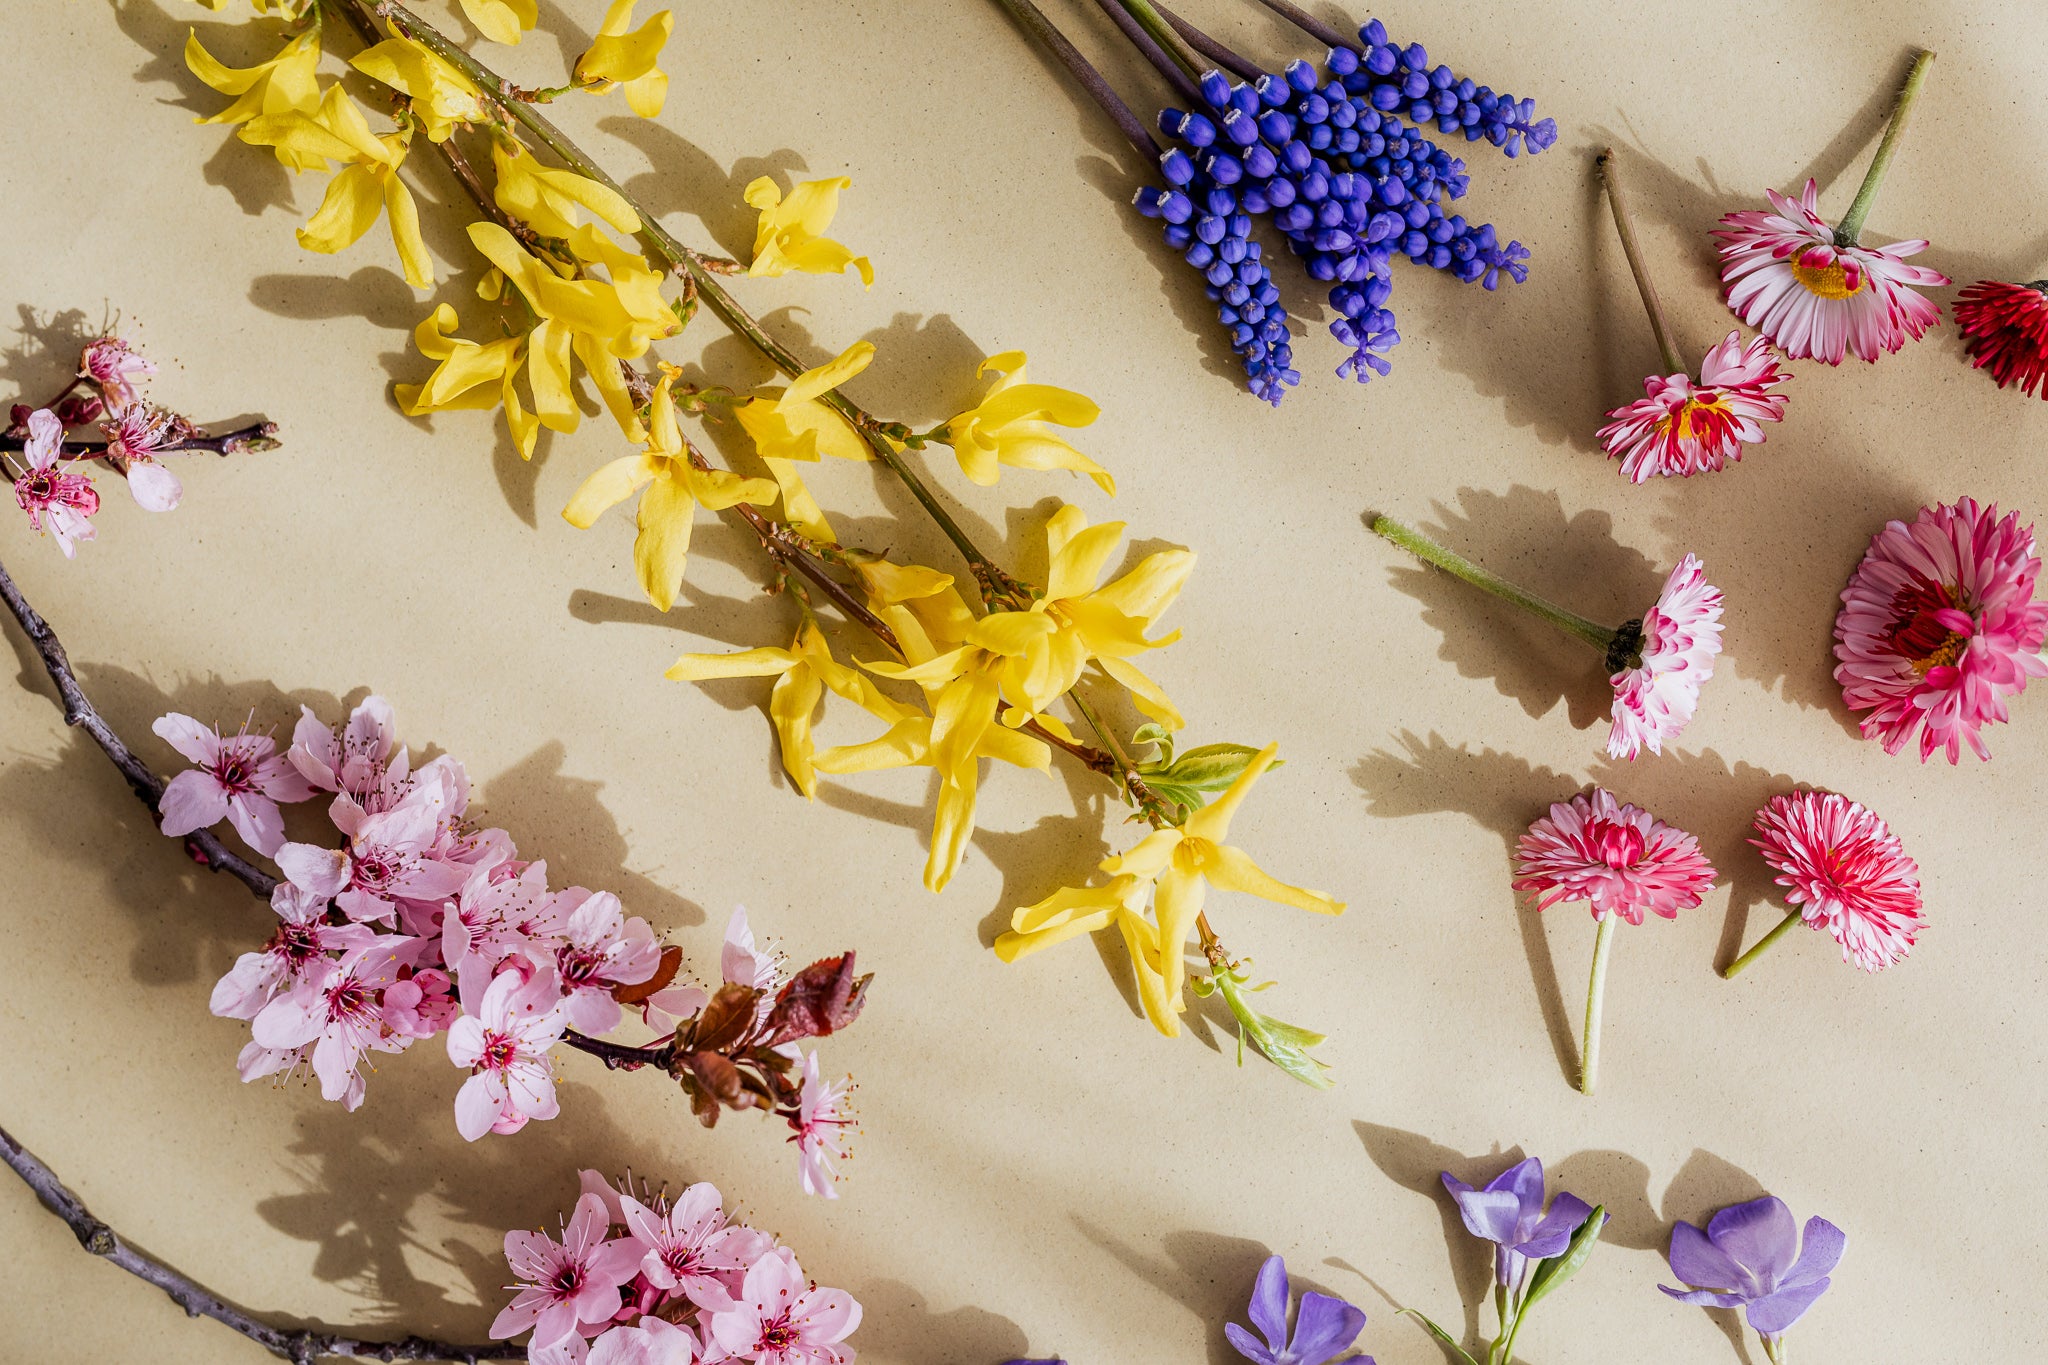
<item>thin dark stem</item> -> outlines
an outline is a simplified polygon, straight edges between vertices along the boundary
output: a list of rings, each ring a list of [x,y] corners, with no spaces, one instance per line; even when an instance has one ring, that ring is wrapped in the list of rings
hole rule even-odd
[[[528,1348],[508,1342],[468,1345],[450,1344],[413,1335],[394,1341],[366,1340],[323,1330],[279,1328],[254,1317],[174,1268],[124,1243],[113,1229],[94,1215],[79,1197],[62,1184],[54,1171],[4,1130],[0,1128],[0,1157],[36,1195],[44,1207],[67,1224],[85,1250],[160,1289],[191,1317],[208,1316],[282,1358],[303,1365],[316,1359],[340,1357],[386,1361],[452,1361],[472,1365],[479,1361],[524,1359]]]
[[[1659,295],[1640,248],[1614,152],[1610,146],[1596,157],[1596,165],[1605,185],[1613,217],[1629,268],[1638,288],[1668,374],[1690,374],[1690,370],[1679,354]]]
[[[1289,0],[1259,0],[1270,11],[1292,23],[1317,41],[1332,47],[1356,46],[1355,42],[1316,18]]]
[[[1204,67],[1184,45],[1179,37],[1149,0],[1117,0],[1121,7],[1143,27],[1145,31],[1188,77],[1197,79],[1204,73]]]
[[[1153,7],[1185,42],[1198,53],[1247,82],[1256,81],[1267,73],[1247,59],[1182,18],[1168,7],[1153,0]]]
[[[276,439],[277,423],[265,420],[219,435],[194,435],[153,448],[152,454],[209,453],[223,456],[276,449],[282,444]],[[60,445],[60,454],[67,459],[94,459],[104,457],[108,451],[108,442],[66,441]],[[26,437],[0,435],[0,452],[18,452],[24,448]]]
[[[1201,108],[1204,102],[1188,71],[1171,56],[1140,23],[1115,0],[1096,0],[1098,5],[1140,52],[1173,87],[1179,97],[1193,109]]]
[[[62,700],[66,725],[83,728],[120,772],[155,820],[166,785],[139,759],[91,703],[80,686],[61,641],[24,597],[4,567],[0,564],[0,594],[39,655]],[[218,836],[202,829],[185,836],[185,848],[194,861],[213,870],[234,876],[259,897],[267,900],[279,880],[226,848]]]
[[[602,1060],[608,1069],[634,1069],[650,1065],[665,1070],[674,1055],[674,1043],[672,1038],[640,1046],[625,1045],[594,1038],[569,1028],[561,1038],[564,1045]]]
[[[1091,96],[1142,156],[1157,161],[1163,150],[1143,122],[1094,66],[1043,13],[1032,0],[997,0],[1028,33],[1063,63],[1077,82]]]

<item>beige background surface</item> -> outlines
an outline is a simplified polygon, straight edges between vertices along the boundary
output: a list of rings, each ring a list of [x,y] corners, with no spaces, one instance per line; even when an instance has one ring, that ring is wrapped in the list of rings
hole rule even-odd
[[[155,838],[107,765],[64,730],[32,659],[0,694],[0,851],[12,929],[0,976],[0,1118],[127,1235],[258,1311],[479,1336],[499,1301],[498,1235],[566,1208],[578,1165],[715,1180],[867,1306],[866,1359],[936,1365],[1062,1351],[1078,1365],[1226,1360],[1219,1329],[1269,1249],[1372,1315],[1362,1344],[1387,1365],[1441,1358],[1396,1304],[1453,1321],[1484,1272],[1434,1184],[1440,1167],[1488,1175],[1519,1147],[1617,1215],[1606,1248],[1523,1336],[1526,1360],[1739,1360],[1732,1329],[1656,1293],[1669,1223],[1769,1189],[1849,1233],[1835,1288],[1796,1331],[1802,1361],[1978,1360],[2045,1341],[2039,835],[2048,696],[2020,699],[1988,765],[1922,766],[1856,739],[1827,672],[1834,597],[1878,524],[1964,493],[2048,515],[2047,405],[1993,390],[1944,329],[1877,367],[1798,365],[1787,423],[1735,471],[1682,484],[1629,488],[1590,444],[1602,410],[1634,394],[1654,352],[1589,170],[1594,149],[1621,147],[1683,347],[1695,355],[1733,325],[1713,293],[1707,226],[1815,173],[1829,213],[1845,207],[1912,45],[1942,54],[1872,232],[1934,239],[1925,260],[1962,280],[2040,274],[2048,12],[2020,3],[1513,4],[1386,5],[1394,33],[1558,118],[1559,146],[1533,162],[1474,155],[1468,208],[1534,248],[1529,284],[1490,295],[1402,266],[1395,376],[1361,391],[1337,380],[1321,308],[1290,275],[1305,382],[1276,415],[1222,378],[1207,301],[1124,204],[1142,169],[988,3],[681,3],[668,111],[648,126],[609,100],[563,113],[691,241],[746,246],[739,188],[760,171],[853,175],[838,234],[876,260],[876,288],[797,276],[744,289],[812,357],[869,335],[882,357],[854,391],[878,410],[930,422],[961,404],[978,357],[1022,345],[1039,377],[1088,390],[1106,411],[1085,442],[1123,481],[1113,507],[1080,482],[1010,473],[995,497],[940,474],[981,525],[1025,545],[1058,495],[1202,555],[1156,672],[1191,716],[1190,739],[1278,740],[1286,757],[1236,827],[1268,867],[1351,900],[1335,923],[1248,902],[1219,907],[1227,939],[1283,983],[1275,1008],[1333,1033],[1334,1093],[1148,1031],[1085,942],[1008,969],[985,950],[1007,907],[1043,896],[1124,838],[1097,785],[1001,770],[986,781],[982,832],[943,899],[921,891],[924,774],[837,786],[808,808],[786,788],[753,684],[690,688],[659,676],[679,650],[783,641],[788,625],[735,534],[706,523],[686,602],[664,620],[637,600],[623,518],[579,534],[555,512],[616,441],[597,420],[524,467],[483,414],[409,423],[385,399],[421,312],[380,232],[338,260],[300,253],[290,234],[319,192],[191,117],[217,106],[177,59],[188,22],[225,58],[267,53],[271,39],[173,0],[21,6],[0,98],[13,155],[0,262],[14,308],[0,388],[43,390],[61,370],[40,342],[116,311],[163,366],[160,398],[206,420],[268,412],[289,444],[272,456],[186,465],[187,505],[156,519],[111,496],[100,540],[70,565],[10,522],[5,561],[63,634],[106,711],[168,769],[146,726],[164,708],[288,727],[295,702],[387,693],[409,742],[463,757],[488,814],[567,877],[611,889],[705,962],[735,901],[799,956],[855,945],[879,977],[866,1019],[826,1055],[857,1073],[865,1136],[840,1202],[804,1201],[776,1131],[736,1120],[705,1136],[664,1086],[568,1059],[561,1120],[465,1147],[448,1113],[460,1077],[435,1044],[383,1067],[360,1114],[234,1078],[243,1027],[205,1014],[211,981],[267,931],[262,909]],[[1417,570],[1364,531],[1368,509],[1401,514],[1596,617],[1637,614],[1674,557],[1696,550],[1728,597],[1727,655],[1678,751],[1622,769],[1600,759],[1604,686],[1572,645]],[[1611,980],[1604,1093],[1587,1102],[1564,1079],[1593,928],[1578,908],[1539,918],[1510,895],[1507,848],[1534,813],[1592,779],[1696,832],[1728,878],[1700,911],[1622,934]],[[1804,935],[1732,985],[1712,965],[1776,920],[1765,870],[1740,839],[1761,798],[1799,782],[1842,788],[1885,813],[1923,868],[1933,926],[1907,966],[1867,979]],[[82,1254],[20,1187],[0,1181],[0,1360],[254,1362],[261,1353]],[[854,538],[939,557],[890,487],[846,466],[817,480]],[[1236,0],[1188,0],[1188,12],[1273,63],[1314,48]],[[578,49],[600,6],[555,4],[507,67],[535,79]],[[1045,0],[1143,105],[1160,94],[1074,0]],[[668,352],[742,384],[765,375],[707,320]],[[429,213],[434,249],[467,272],[452,218]]]

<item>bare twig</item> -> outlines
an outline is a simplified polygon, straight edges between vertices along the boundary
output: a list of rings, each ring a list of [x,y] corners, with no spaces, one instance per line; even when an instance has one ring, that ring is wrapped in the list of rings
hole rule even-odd
[[[276,449],[281,443],[276,440],[277,424],[266,419],[221,435],[196,434],[152,448],[151,454],[211,453],[223,456]],[[106,442],[82,441],[64,441],[60,448],[61,456],[74,459],[92,459],[105,456],[109,450]],[[17,452],[24,448],[26,437],[0,435],[0,452]]]
[[[124,1243],[110,1227],[91,1212],[80,1198],[62,1184],[54,1171],[4,1130],[0,1128],[0,1157],[27,1184],[46,1208],[68,1225],[84,1249],[165,1292],[189,1317],[205,1316],[225,1325],[282,1358],[303,1365],[318,1359],[339,1357],[385,1361],[448,1361],[474,1365],[479,1361],[524,1359],[528,1348],[508,1342],[468,1345],[451,1344],[412,1335],[393,1341],[366,1340],[324,1330],[280,1328],[256,1318],[169,1265]]]
[[[85,730],[125,779],[155,819],[166,786],[113,729],[84,694],[61,642],[46,622],[28,602],[0,564],[0,594],[36,650],[63,701],[66,724]],[[205,829],[184,836],[186,849],[196,863],[238,878],[257,896],[267,900],[279,880],[228,849],[217,836]]]

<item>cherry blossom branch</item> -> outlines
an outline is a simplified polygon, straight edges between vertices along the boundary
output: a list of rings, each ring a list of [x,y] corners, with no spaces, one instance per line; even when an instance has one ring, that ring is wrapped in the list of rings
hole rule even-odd
[[[210,453],[222,456],[277,449],[282,444],[276,438],[277,424],[266,419],[220,435],[197,434],[152,447],[151,454],[180,453]],[[64,441],[60,447],[61,455],[71,459],[92,459],[106,456],[109,443],[88,441]],[[0,452],[18,452],[24,449],[27,437],[15,435],[0,435]]]
[[[208,1317],[232,1329],[280,1357],[302,1365],[318,1359],[339,1357],[385,1361],[451,1361],[474,1365],[479,1361],[521,1359],[528,1353],[525,1346],[502,1341],[479,1345],[455,1345],[413,1335],[394,1341],[365,1340],[322,1330],[279,1328],[256,1318],[167,1264],[124,1243],[110,1226],[95,1216],[78,1196],[63,1185],[52,1169],[0,1127],[0,1158],[28,1185],[46,1209],[66,1223],[84,1249],[165,1292],[190,1317]]]
[[[667,1071],[675,1052],[674,1039],[669,1038],[639,1046],[615,1043],[592,1037],[573,1029],[566,1029],[561,1040],[564,1045],[599,1059],[611,1070],[636,1069],[642,1066],[653,1066]]]
[[[127,745],[84,694],[60,640],[0,564],[0,594],[39,655],[62,700],[66,725],[83,729],[119,771],[155,820],[166,785]],[[216,835],[204,829],[185,836],[184,845],[194,862],[218,872],[225,872],[243,883],[259,898],[268,899],[279,880],[228,849]]]

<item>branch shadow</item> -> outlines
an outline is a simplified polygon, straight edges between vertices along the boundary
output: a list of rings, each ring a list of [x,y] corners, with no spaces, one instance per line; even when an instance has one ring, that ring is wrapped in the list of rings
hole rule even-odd
[[[1469,487],[1459,490],[1455,509],[1437,502],[1433,519],[1419,527],[1426,535],[1520,586],[1591,619],[1615,624],[1641,616],[1656,600],[1665,576],[1642,554],[1613,540],[1611,514],[1589,508],[1567,517],[1559,493],[1517,485],[1502,494]],[[1478,590],[1386,544],[1393,586],[1424,606],[1424,621],[1444,636],[1437,655],[1465,677],[1491,679],[1499,693],[1518,702],[1529,716],[1541,717],[1563,702],[1573,728],[1587,729],[1607,718],[1612,701],[1601,661],[1584,646],[1523,609]]]

